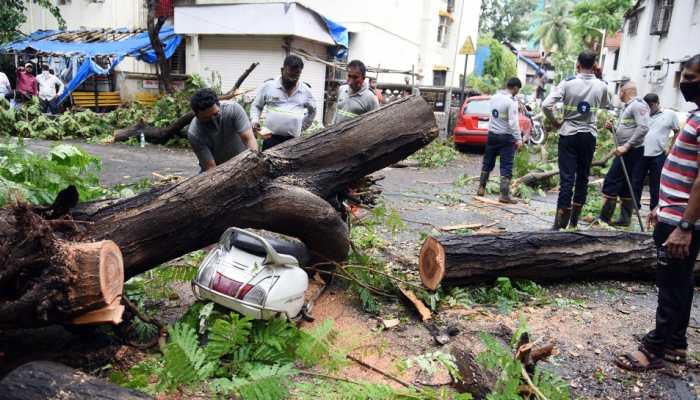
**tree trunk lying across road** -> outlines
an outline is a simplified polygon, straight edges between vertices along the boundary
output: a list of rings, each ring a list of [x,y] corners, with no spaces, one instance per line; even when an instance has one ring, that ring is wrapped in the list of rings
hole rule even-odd
[[[74,242],[95,242],[110,240],[117,244],[123,256],[125,278],[129,278],[175,258],[217,242],[223,231],[232,226],[263,229],[300,238],[318,260],[345,261],[349,250],[348,229],[337,211],[325,200],[358,179],[407,157],[434,139],[438,132],[432,109],[422,98],[414,96],[399,100],[379,109],[326,129],[312,136],[290,140],[263,153],[246,151],[212,170],[171,185],[159,187],[131,198],[81,204],[70,212],[74,220],[48,221],[26,209],[26,217],[43,230],[25,229],[12,217],[22,205],[0,210],[0,239],[9,238],[20,244],[22,235],[32,238],[25,243],[45,244],[33,257],[32,270],[37,278],[29,280],[9,266],[26,264],[22,254],[14,253],[6,246],[0,246],[0,290],[6,276],[6,286],[14,288],[12,297],[0,291],[0,310],[11,309],[29,319],[22,326],[38,325],[63,319],[53,316],[61,304],[53,299],[32,295],[34,286],[43,292],[61,295],[60,287],[66,289],[67,274],[51,274],[62,285],[51,286],[40,278],[47,271],[54,271],[57,267],[54,257],[58,252],[54,245],[59,240]],[[75,226],[56,239],[51,228],[66,225]],[[4,321],[0,312],[0,324],[13,321]]]
[[[194,117],[194,113],[190,111],[171,122],[168,126],[162,127],[150,127],[141,122],[126,128],[115,130],[113,134],[113,138],[115,142],[127,141],[129,138],[138,136],[142,131],[147,142],[157,144],[164,144],[175,137],[191,122]],[[231,90],[225,94],[218,97],[220,101],[230,100],[234,98],[237,91],[248,76],[257,66],[258,62],[251,64],[247,70],[240,76]]]
[[[58,399],[85,400],[137,400],[152,399],[152,397],[140,392],[111,384],[61,364],[47,361],[35,361],[23,365],[12,371],[0,381],[0,398],[7,400],[35,400]]]
[[[560,170],[556,170],[541,172],[535,171],[527,173],[527,174],[513,181],[511,185],[512,190],[515,190],[516,187],[522,184],[529,186],[534,186],[545,180],[558,175]],[[614,157],[614,149],[601,159],[592,162],[591,167],[601,167],[605,166],[610,159]]]
[[[517,279],[527,279],[539,282],[610,279],[627,280],[654,280],[656,263],[654,243],[650,235],[618,231],[589,231],[572,232],[560,231],[511,232],[485,235],[449,235],[427,238],[422,247],[419,258],[419,271],[423,284],[433,291],[441,284],[450,286],[484,283],[502,276]]]

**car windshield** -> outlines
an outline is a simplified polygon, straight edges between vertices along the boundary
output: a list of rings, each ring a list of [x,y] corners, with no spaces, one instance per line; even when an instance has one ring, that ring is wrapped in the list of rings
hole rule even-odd
[[[464,110],[464,114],[486,114],[486,115],[490,114],[490,102],[487,100],[473,100],[468,103]]]

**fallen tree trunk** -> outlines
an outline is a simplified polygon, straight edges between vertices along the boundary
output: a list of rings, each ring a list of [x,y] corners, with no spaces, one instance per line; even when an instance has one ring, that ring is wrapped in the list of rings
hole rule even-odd
[[[114,131],[113,138],[115,142],[127,141],[129,138],[138,136],[142,131],[147,142],[157,144],[164,144],[175,137],[191,122],[194,117],[194,113],[189,111],[165,127],[148,127],[145,123],[140,122],[130,127]],[[237,91],[248,76],[255,69],[259,63],[256,62],[250,65],[248,69],[240,76],[231,90],[225,94],[219,97],[219,101],[226,101],[234,98]]]
[[[61,364],[45,361],[35,361],[23,365],[12,371],[0,381],[0,392],[4,400],[43,400],[48,399],[95,400],[133,400],[152,399],[152,397],[140,392],[111,384]]]
[[[159,187],[128,199],[104,201],[79,205],[70,214],[78,221],[79,233],[67,235],[69,240],[84,242],[111,240],[122,250],[125,278],[139,274],[165,262],[216,242],[224,230],[232,226],[263,229],[300,238],[319,260],[344,261],[349,251],[348,228],[325,199],[363,177],[407,157],[434,139],[438,132],[431,107],[422,98],[414,96],[399,100],[379,109],[326,129],[312,136],[293,139],[263,153],[247,151],[209,171],[172,185]],[[17,230],[16,224],[6,222],[7,230]],[[51,265],[50,254],[43,258],[46,265]]]
[[[512,190],[515,190],[519,185],[523,184],[529,186],[535,186],[545,180],[558,175],[560,170],[555,170],[543,172],[531,172],[515,180],[511,185]],[[614,157],[614,149],[604,156],[601,160],[592,161],[591,167],[601,167],[605,166],[610,159]]]
[[[654,280],[656,263],[654,243],[650,235],[618,231],[591,231],[567,232],[537,231],[533,232],[511,232],[489,235],[449,235],[427,238],[422,247],[419,258],[419,271],[423,284],[433,291],[441,284],[448,286],[489,282],[499,277],[533,280],[539,282],[610,279],[625,280]]]
[[[108,322],[119,323],[124,308],[119,303],[123,290],[124,272],[121,252],[114,242],[107,240],[92,242],[72,242],[61,237],[68,233],[64,221],[44,220],[27,205],[19,205],[13,208],[0,210],[0,224],[2,228],[0,254],[0,326],[36,327],[53,322],[70,322],[77,319],[77,323],[97,323]]]

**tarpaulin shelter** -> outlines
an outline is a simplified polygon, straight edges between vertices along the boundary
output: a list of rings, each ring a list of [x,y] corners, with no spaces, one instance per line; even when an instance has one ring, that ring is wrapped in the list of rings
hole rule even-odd
[[[147,30],[131,30],[123,29],[66,31],[58,30],[39,30],[26,37],[7,44],[0,47],[0,54],[30,54],[71,58],[79,57],[81,60],[71,80],[66,84],[64,92],[57,101],[58,105],[62,102],[87,79],[95,75],[109,75],[122,60],[128,56],[153,64],[157,62],[156,52],[152,49]],[[159,33],[160,40],[164,45],[164,53],[168,59],[174,54],[182,39],[180,35],[176,35],[172,26],[164,26]],[[101,66],[95,61],[99,58],[106,58],[110,60],[106,67]]]

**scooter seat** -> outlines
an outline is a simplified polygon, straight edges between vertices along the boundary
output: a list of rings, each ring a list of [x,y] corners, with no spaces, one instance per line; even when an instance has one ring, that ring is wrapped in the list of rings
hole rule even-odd
[[[309,263],[310,257],[307,248],[303,243],[270,237],[265,237],[265,240],[279,253],[294,256],[298,261],[300,266],[305,266]],[[252,237],[235,231],[231,236],[231,245],[237,248],[264,258],[267,254],[265,247],[259,241]]]

